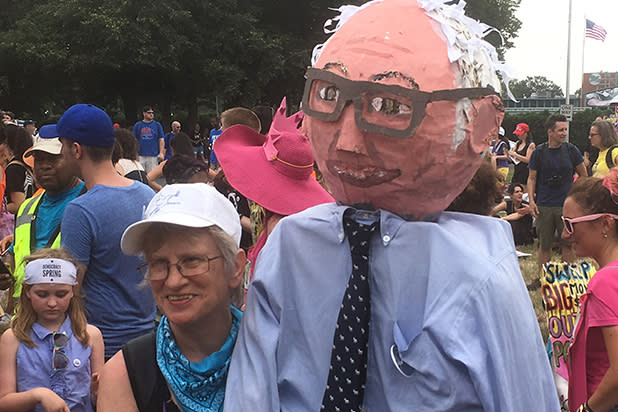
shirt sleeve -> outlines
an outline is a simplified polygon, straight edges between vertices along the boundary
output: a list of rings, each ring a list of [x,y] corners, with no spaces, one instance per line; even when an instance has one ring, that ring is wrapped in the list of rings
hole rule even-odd
[[[584,162],[583,156],[582,155],[580,151],[577,147],[577,146],[571,144],[569,147],[570,149],[570,155],[574,166],[578,166],[580,164]]]
[[[141,122],[138,122],[134,125],[133,129],[133,133],[135,137],[139,140],[140,136]]]
[[[248,292],[246,305],[247,309],[243,316],[228,375],[224,405],[224,412],[232,412],[253,410],[258,411],[281,411],[276,364],[277,366],[276,352],[279,345],[279,304],[273,296],[269,295],[263,283],[254,280]],[[277,270],[278,263],[272,265],[268,262],[269,270]]]
[[[618,315],[615,310],[598,298],[592,293],[588,298],[588,303],[586,309],[586,314],[590,327],[601,327],[618,325]]]
[[[536,149],[532,152],[528,166],[529,169],[536,170],[538,169],[537,164],[537,160],[538,146],[537,149]]]
[[[485,411],[517,412],[521,411],[538,410],[558,412],[560,408],[550,367],[535,314],[515,262],[496,266],[493,272],[468,300],[468,304],[462,309],[458,320],[454,323],[450,343],[455,349],[452,353],[454,357],[465,365]]]
[[[6,187],[5,191],[7,194],[13,192],[20,192],[24,193],[24,183],[26,175],[25,168],[17,164],[8,165],[5,171],[6,175]]]
[[[66,250],[81,264],[88,266],[91,253],[91,247],[94,235],[91,223],[82,207],[71,202],[67,206],[64,213],[61,225],[61,245]]]

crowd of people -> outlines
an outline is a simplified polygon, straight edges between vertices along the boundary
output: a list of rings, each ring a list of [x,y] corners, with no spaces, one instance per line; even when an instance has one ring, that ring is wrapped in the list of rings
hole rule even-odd
[[[570,348],[569,411],[618,411],[618,225],[618,138],[612,125],[601,119],[590,125],[590,143],[601,151],[588,178],[584,156],[566,140],[567,120],[551,114],[544,125],[548,141],[535,146],[527,124],[521,123],[508,133],[501,126],[504,114],[497,71],[502,67],[492,46],[481,39],[485,31],[456,4],[402,0],[374,0],[362,6],[345,6],[328,41],[316,48],[307,72],[301,112],[289,114],[285,97],[279,107],[229,108],[206,137],[198,123],[186,133],[177,120],[166,135],[149,104],[132,130],[117,127],[105,111],[91,104],[74,104],[54,124],[17,126],[14,114],[4,111],[0,134],[2,190],[0,289],[7,290],[3,308],[11,325],[0,339],[0,411],[324,411],[561,411],[561,406],[534,310],[519,268],[515,246],[533,243],[533,222],[539,244],[539,268],[550,259],[553,246],[560,245],[567,262],[577,256],[593,257],[600,267],[581,300],[580,318]]]

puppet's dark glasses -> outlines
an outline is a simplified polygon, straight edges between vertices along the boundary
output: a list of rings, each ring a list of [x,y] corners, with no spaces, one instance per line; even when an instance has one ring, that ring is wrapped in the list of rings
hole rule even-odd
[[[599,214],[595,214],[587,215],[575,218],[566,218],[562,215],[562,220],[564,224],[565,229],[568,234],[572,234],[574,230],[573,224],[580,222],[593,221],[598,219],[604,216],[608,216],[614,219],[618,219],[618,215],[606,213]]]
[[[428,103],[438,101],[457,101],[464,98],[474,99],[497,94],[492,87],[480,88],[467,88],[429,92],[414,90],[400,86],[367,81],[355,81],[339,76],[328,70],[309,68],[306,73],[306,81],[302,103],[302,109],[307,115],[323,121],[333,122],[338,120],[348,102],[353,102],[356,126],[362,131],[400,138],[409,138],[413,136],[425,115],[425,109]]]
[[[53,339],[54,347],[53,351],[52,360],[53,371],[55,372],[62,369],[66,369],[69,363],[69,359],[63,351],[68,342],[69,338],[65,333],[61,332],[53,332]]]

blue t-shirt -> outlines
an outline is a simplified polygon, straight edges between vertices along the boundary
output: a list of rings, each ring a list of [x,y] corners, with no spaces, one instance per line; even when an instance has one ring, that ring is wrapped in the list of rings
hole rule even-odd
[[[531,156],[528,168],[537,171],[536,203],[540,206],[562,206],[573,183],[573,177],[576,167],[583,162],[583,158],[578,148],[572,144],[564,142],[559,148],[550,148],[545,144],[539,145],[534,151]]]
[[[63,217],[61,231],[62,235],[61,242],[62,246],[87,268],[82,284],[82,290],[85,296],[84,300],[88,322],[98,327],[103,334],[106,358],[110,357],[120,349],[121,345],[132,339],[152,331],[154,327],[155,304],[151,289],[142,285],[144,279],[137,268],[143,261],[142,257],[125,255],[121,250],[120,245],[121,236],[128,226],[142,219],[144,211],[155,193],[149,187],[139,182],[126,187],[95,185],[86,193],[68,204]]]
[[[39,250],[45,247],[58,226],[61,223],[64,211],[68,203],[77,197],[85,186],[84,182],[71,189],[58,194],[52,195],[47,192],[43,194],[37,215],[36,226],[36,237],[35,250]]]
[[[165,150],[166,150],[164,159],[166,160],[172,157],[171,144],[172,140],[174,139],[175,135],[175,134],[171,132],[167,134],[166,134],[164,138]]]
[[[217,157],[216,157],[214,149],[214,144],[217,138],[222,134],[222,130],[220,129],[214,129],[214,128],[210,131],[209,138],[209,143],[211,148],[213,148],[211,151],[210,158],[210,162],[213,163],[218,163]]]
[[[139,148],[139,156],[149,156],[154,157],[159,154],[159,139],[164,139],[164,132],[160,122],[154,121],[148,122],[140,121],[135,124],[133,129],[133,133],[138,140]]]

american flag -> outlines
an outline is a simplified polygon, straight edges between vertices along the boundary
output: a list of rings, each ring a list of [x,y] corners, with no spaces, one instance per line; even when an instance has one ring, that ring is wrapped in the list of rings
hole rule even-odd
[[[593,21],[586,19],[586,26],[585,37],[587,37],[599,40],[604,41],[607,33],[603,27],[596,24]]]

